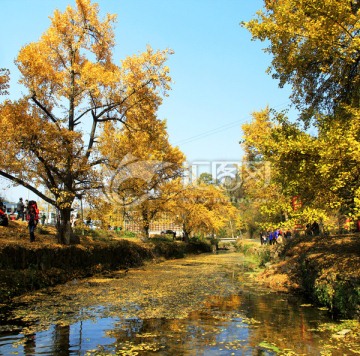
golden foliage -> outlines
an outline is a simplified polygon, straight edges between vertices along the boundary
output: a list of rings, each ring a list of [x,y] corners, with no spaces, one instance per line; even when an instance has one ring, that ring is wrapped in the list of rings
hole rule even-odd
[[[191,234],[209,235],[213,235],[218,232],[228,224],[230,220],[236,220],[238,214],[237,210],[230,202],[228,197],[221,187],[210,184],[199,183],[198,185],[190,186],[182,185],[178,186],[179,192],[173,202],[173,206],[172,211],[176,222],[182,226],[184,232],[187,237]]]
[[[318,116],[318,133],[316,137],[301,129],[299,124],[292,123],[282,114],[275,113],[271,118],[269,111],[262,111],[253,115],[253,121],[249,124],[244,125],[244,145],[248,157],[253,157],[243,175],[243,188],[255,211],[261,211],[256,220],[266,227],[262,222],[278,225],[282,221],[281,225],[287,228],[299,223],[306,223],[316,220],[326,222],[328,229],[333,223],[330,218],[338,213],[356,217],[359,210],[359,201],[357,197],[359,190],[359,162],[358,158],[359,144],[359,114],[357,109],[347,107],[342,110],[343,115],[342,120],[333,121],[326,117]],[[296,196],[301,199],[302,207],[295,211],[291,205],[291,199]],[[266,172],[266,163],[268,167],[268,176]]]
[[[29,93],[18,101],[5,101],[0,107],[0,125],[4,128],[0,133],[0,139],[5,145],[6,155],[0,164],[0,174],[17,183],[31,188],[32,191],[62,211],[62,219],[68,222],[70,209],[74,199],[87,193],[91,194],[103,186],[103,178],[100,174],[98,167],[109,159],[114,161],[115,157],[111,157],[117,142],[116,135],[106,134],[112,129],[119,130],[123,124],[145,132],[144,137],[151,135],[158,137],[152,127],[164,130],[166,126],[156,119],[157,110],[170,87],[169,69],[165,64],[168,55],[173,53],[169,50],[155,51],[149,47],[142,53],[126,58],[118,66],[113,62],[112,53],[115,42],[113,27],[116,16],[108,14],[102,21],[99,17],[99,8],[89,0],[77,0],[74,8],[68,6],[64,12],[55,11],[49,28],[38,41],[26,45],[19,52],[16,62],[22,76],[20,80]],[[174,160],[182,160],[182,153],[177,149],[173,149]],[[138,133],[132,135],[142,148],[142,136]],[[44,186],[53,196],[45,196],[42,191]],[[136,150],[138,143],[134,143],[128,149]],[[102,141],[102,146],[98,147],[98,141]],[[103,132],[105,137],[99,139]],[[164,138],[161,142],[166,145]]]
[[[243,24],[251,33],[254,39],[258,39],[262,41],[269,40],[270,44],[265,50],[273,55],[272,65],[268,72],[273,72],[273,77],[279,80],[281,87],[287,84],[292,85],[292,99],[300,110],[303,118],[307,121],[319,110],[329,114],[342,103],[353,104],[355,108],[359,106],[359,88],[360,84],[359,65],[359,3],[355,1],[324,0],[320,1],[306,0],[281,0],[277,1],[266,1],[264,11],[259,11],[255,19]]]
[[[150,115],[140,121],[130,116],[126,123],[126,128],[117,131],[111,123],[106,123],[100,142],[100,149],[107,162],[103,170],[103,175],[107,181],[105,189],[105,204],[100,203],[107,206],[108,215],[116,216],[120,209],[123,217],[126,211],[127,216],[133,220],[138,221],[143,228],[145,235],[148,235],[148,228],[151,221],[160,213],[168,210],[168,204],[177,192],[172,191],[173,185],[172,181],[182,175],[185,157],[178,147],[173,147],[169,142],[166,130],[166,122],[159,120],[155,117]]]

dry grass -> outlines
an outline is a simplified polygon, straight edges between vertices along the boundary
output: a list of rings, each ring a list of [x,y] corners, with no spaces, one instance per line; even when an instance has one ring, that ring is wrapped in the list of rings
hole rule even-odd
[[[282,254],[283,259],[278,262],[273,264],[257,277],[259,281],[279,291],[289,291],[299,289],[300,285],[300,277],[301,265],[305,259],[307,264],[315,267],[318,273],[320,279],[331,278],[354,279],[360,280],[360,237],[355,235],[354,236],[306,237],[292,241],[284,247]]]
[[[9,226],[5,227],[0,225],[0,248],[10,244],[18,245],[27,246],[50,245],[57,245],[56,235],[56,231],[55,227],[51,226],[44,226],[39,225],[35,231],[36,240],[34,243],[30,243],[29,233],[28,229],[27,222],[19,221],[9,221]]]
[[[56,227],[47,225],[43,226],[39,224],[35,231],[36,241],[31,244],[28,229],[27,222],[19,221],[9,221],[9,227],[0,226],[0,248],[10,245],[20,245],[32,249],[47,246],[47,247],[52,246],[59,248],[60,244],[57,243],[56,232]],[[92,244],[96,239],[98,243],[100,240],[93,237],[91,233],[86,229],[84,229],[84,235],[80,235],[80,245],[86,245]],[[127,240],[141,244],[141,239],[137,238],[127,238],[121,237],[111,230],[105,234],[113,241],[120,240]]]

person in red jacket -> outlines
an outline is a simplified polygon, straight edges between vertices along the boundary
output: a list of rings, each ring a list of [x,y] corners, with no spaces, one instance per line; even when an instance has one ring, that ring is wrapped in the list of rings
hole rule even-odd
[[[30,235],[30,242],[34,242],[35,240],[35,234],[34,234],[36,226],[37,226],[38,222],[37,214],[35,210],[35,207],[31,205],[29,208],[29,212],[27,216],[28,222],[29,231]]]
[[[0,226],[8,226],[8,217],[6,213],[5,214],[6,209],[2,202],[0,202]]]

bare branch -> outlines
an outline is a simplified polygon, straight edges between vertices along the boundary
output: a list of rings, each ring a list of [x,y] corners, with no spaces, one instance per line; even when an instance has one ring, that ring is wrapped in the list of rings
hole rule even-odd
[[[54,206],[56,206],[56,202],[52,199],[43,194],[42,192],[37,189],[21,179],[17,177],[11,175],[5,172],[0,170],[0,175],[12,181],[13,182],[21,185],[34,193],[42,199],[48,203]]]
[[[33,94],[31,98],[35,103],[50,119],[60,128],[58,124],[58,122],[56,118],[48,111],[46,107],[41,104],[36,98],[36,94]]]
[[[95,142],[95,136],[97,124],[98,120],[97,122],[96,116],[94,111],[92,111],[93,122],[91,131],[89,139],[89,142],[86,154],[86,158],[89,159],[91,152],[92,149]]]

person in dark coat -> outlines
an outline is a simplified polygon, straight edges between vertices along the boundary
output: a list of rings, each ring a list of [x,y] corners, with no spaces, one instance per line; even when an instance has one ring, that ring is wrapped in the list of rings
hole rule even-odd
[[[318,223],[316,222],[318,221],[314,221],[311,227],[311,230],[314,236],[318,236],[320,233],[320,228]]]
[[[18,214],[17,219],[17,220],[22,219],[20,220],[24,221],[25,215],[25,206],[23,202],[23,199],[21,198],[19,198],[19,200],[17,204],[17,208],[16,209]]]

